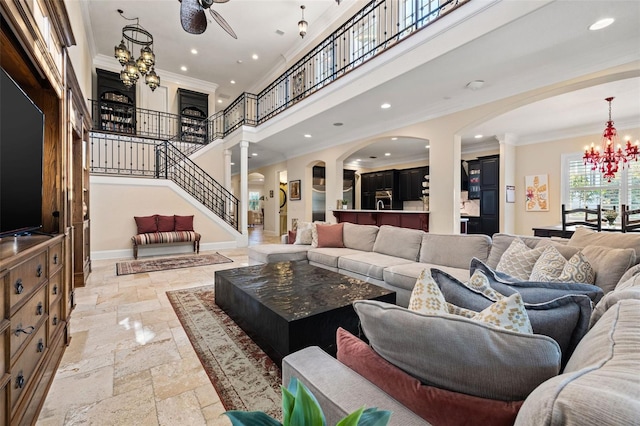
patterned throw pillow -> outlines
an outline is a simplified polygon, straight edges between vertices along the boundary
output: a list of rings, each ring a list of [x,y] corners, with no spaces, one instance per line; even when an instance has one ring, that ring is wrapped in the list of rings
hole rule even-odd
[[[312,227],[313,229],[312,223],[308,222],[299,222],[297,228],[296,240],[294,244],[299,245],[310,245],[312,242]]]
[[[534,334],[520,294],[515,293],[510,296],[497,301],[473,317],[472,320],[483,322],[496,327],[521,333]]]
[[[531,281],[550,282],[555,281],[559,278],[563,271],[567,261],[557,249],[553,246],[547,246],[535,263],[529,278]]]
[[[557,282],[574,282],[591,284],[595,284],[595,271],[588,260],[581,251],[571,257],[565,266]]]
[[[480,271],[475,271],[468,282],[462,284],[473,290],[485,296],[489,299],[493,301],[497,301],[503,299],[504,295],[498,292],[492,288],[489,280],[485,274]]]
[[[311,224],[312,228],[311,229],[311,243],[312,247],[318,247],[318,238],[317,225],[320,224],[327,224],[327,222],[320,221],[316,221]]]
[[[520,238],[514,240],[502,256],[496,268],[497,271],[505,273],[513,277],[523,280],[528,280],[531,273],[536,262],[543,252],[545,248],[543,247],[532,249],[527,246]]]
[[[429,314],[436,315],[449,313],[446,301],[440,289],[429,272],[425,269],[420,274],[413,289],[409,302],[408,309],[412,311],[424,314]]]

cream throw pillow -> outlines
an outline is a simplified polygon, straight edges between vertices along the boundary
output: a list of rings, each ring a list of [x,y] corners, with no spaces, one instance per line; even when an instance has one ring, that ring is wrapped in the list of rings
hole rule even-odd
[[[535,264],[538,259],[542,254],[545,248],[543,247],[532,249],[527,246],[523,241],[517,238],[511,244],[501,257],[496,269],[497,271],[505,273],[515,278],[523,280],[528,280]]]
[[[584,255],[580,251],[575,254],[567,261],[561,253],[553,246],[546,246],[543,253],[538,259],[535,264],[529,279],[530,281],[545,282],[569,282],[593,284],[595,281],[595,273],[591,265]]]
[[[311,224],[312,227],[311,230],[312,239],[311,237],[311,243],[312,247],[318,247],[318,239],[317,224],[327,224],[327,222],[320,221],[316,221]]]
[[[484,275],[479,272],[472,277],[470,281],[474,281],[472,287],[481,292],[490,294],[498,300],[479,313],[447,303],[439,287],[427,270],[423,270],[417,280],[410,298],[408,309],[418,313],[430,315],[441,315],[445,314],[458,315],[491,325],[495,327],[522,333],[533,334],[532,328],[520,294],[515,293],[508,297],[496,292],[488,285],[488,281]]]
[[[294,244],[299,245],[310,245],[312,242],[312,234],[313,224],[309,222],[298,222],[296,240]]]

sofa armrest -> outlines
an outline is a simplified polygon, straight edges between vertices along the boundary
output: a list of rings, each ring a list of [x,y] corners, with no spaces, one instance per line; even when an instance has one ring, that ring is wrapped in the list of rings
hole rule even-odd
[[[285,357],[282,364],[283,385],[287,386],[291,378],[295,377],[307,386],[317,399],[321,406],[326,417],[327,424],[335,424],[341,419],[352,412],[364,406],[368,408],[375,407],[392,412],[389,425],[408,426],[430,424],[416,415],[379,388],[316,346],[306,348]]]

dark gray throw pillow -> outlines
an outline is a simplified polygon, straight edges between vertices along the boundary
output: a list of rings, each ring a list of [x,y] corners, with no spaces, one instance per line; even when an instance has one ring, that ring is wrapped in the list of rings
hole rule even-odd
[[[592,311],[592,303],[588,296],[584,295],[567,294],[541,303],[529,303],[525,301],[525,307],[534,333],[550,337],[556,341],[562,350],[562,366],[564,367],[577,345],[588,330],[589,322]],[[457,306],[479,312],[491,305],[494,302],[482,294],[472,289],[452,276],[440,270],[432,268],[431,273],[442,292],[447,302]]]
[[[544,282],[528,281],[524,281],[501,272],[494,270],[477,258],[472,258],[470,265],[470,277],[477,270],[481,271],[489,280],[492,288],[502,294],[508,296],[516,292],[520,293],[525,303],[539,303],[546,302],[565,295],[587,295],[595,304],[603,297],[604,293],[602,289],[595,285],[580,283]]]

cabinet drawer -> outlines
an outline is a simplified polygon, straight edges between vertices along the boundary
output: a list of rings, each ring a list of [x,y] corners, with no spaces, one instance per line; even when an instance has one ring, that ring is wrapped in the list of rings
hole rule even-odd
[[[4,384],[0,389],[0,424],[9,424],[8,416],[7,389],[8,384]]]
[[[29,341],[28,345],[25,350],[18,359],[13,367],[11,372],[10,397],[10,405],[13,411],[16,407],[22,393],[30,384],[30,380],[35,370],[46,351],[48,343],[46,329],[46,327],[40,327],[34,334],[33,339]]]
[[[62,242],[60,242],[50,247],[49,252],[49,270],[52,275],[54,273],[63,266],[63,255],[64,257],[62,246],[63,248]]]
[[[47,286],[44,286],[11,318],[10,355],[13,361],[13,358],[20,348],[38,328],[43,323],[43,319],[49,309],[46,303],[46,296]]]
[[[62,322],[62,318],[61,314],[62,310],[61,305],[62,301],[60,299],[54,303],[50,305],[49,316],[49,340],[50,340]]]
[[[0,327],[0,344],[0,380],[7,371],[8,373],[9,359],[8,355],[9,349],[9,338],[10,328],[8,320],[3,320]]]
[[[26,298],[43,282],[47,279],[47,253],[43,252],[18,265],[9,271],[9,294],[11,311],[13,311],[16,304]]]
[[[49,290],[49,304],[52,304],[58,301],[62,296],[62,286],[61,282],[62,278],[62,272],[58,272],[51,277],[48,284]]]

